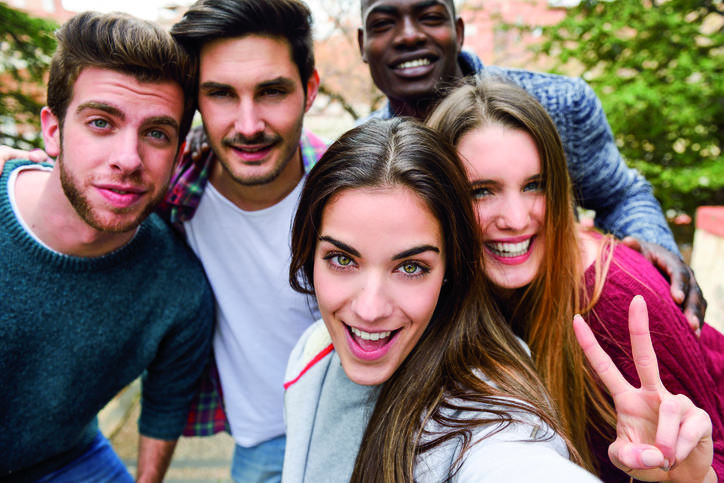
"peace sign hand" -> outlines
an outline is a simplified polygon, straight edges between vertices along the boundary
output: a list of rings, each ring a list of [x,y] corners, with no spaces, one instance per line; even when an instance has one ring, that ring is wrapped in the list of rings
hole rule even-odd
[[[660,378],[656,356],[650,337],[647,308],[643,297],[637,296],[632,299],[629,310],[629,328],[633,358],[641,384],[641,388],[635,388],[629,384],[596,340],[592,332],[579,314],[574,317],[574,329],[579,343],[592,367],[613,397],[617,418],[617,439],[610,445],[608,453],[613,464],[635,478],[644,481],[698,482],[717,482],[717,477],[711,466],[713,456],[712,423],[707,413],[694,405],[689,398],[683,395],[673,395],[663,385]]]

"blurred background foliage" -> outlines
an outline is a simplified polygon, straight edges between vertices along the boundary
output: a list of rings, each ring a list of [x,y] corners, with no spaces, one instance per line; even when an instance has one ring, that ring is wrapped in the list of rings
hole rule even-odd
[[[542,29],[542,42],[536,45],[537,53],[553,60],[553,72],[580,75],[591,85],[600,97],[621,151],[628,163],[638,169],[652,184],[664,210],[693,214],[697,206],[707,204],[724,204],[724,64],[724,5],[721,0],[662,0],[654,1],[624,0],[606,1],[584,0],[559,23]]]
[[[7,144],[25,149],[42,146],[42,139],[39,134],[40,110],[45,102],[45,81],[50,59],[56,44],[53,34],[58,25],[53,22],[32,17],[5,4],[0,2],[0,67],[0,144]]]

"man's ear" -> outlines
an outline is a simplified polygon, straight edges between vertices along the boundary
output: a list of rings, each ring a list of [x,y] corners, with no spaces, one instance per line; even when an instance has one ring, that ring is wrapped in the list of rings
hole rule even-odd
[[[48,106],[42,108],[41,113],[41,126],[46,152],[50,157],[57,157],[60,153],[61,142],[60,138],[61,134],[60,124],[58,119],[52,112]]]
[[[309,110],[317,96],[320,84],[320,77],[317,69],[314,69],[307,82],[307,87],[305,107],[305,113]]]
[[[458,17],[455,22],[455,27],[457,39],[458,48],[458,52],[462,51],[464,40],[464,22],[462,18]]]
[[[358,28],[357,34],[358,41],[358,45],[361,57],[364,63],[368,62],[365,54],[364,47],[364,31],[362,28]]]

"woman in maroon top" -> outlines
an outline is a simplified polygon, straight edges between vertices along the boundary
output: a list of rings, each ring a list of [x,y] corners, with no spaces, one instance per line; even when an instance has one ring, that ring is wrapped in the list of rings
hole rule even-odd
[[[724,360],[724,336],[705,323],[698,338],[671,297],[668,283],[643,256],[607,237],[581,227],[576,221],[564,152],[553,122],[535,99],[517,87],[491,79],[478,79],[451,92],[432,113],[428,123],[456,146],[468,172],[483,234],[485,269],[495,288],[497,303],[517,334],[530,345],[537,368],[557,404],[564,427],[589,468],[607,482],[628,481],[631,476],[650,481],[715,481],[724,477],[724,388],[721,365]],[[644,363],[634,364],[628,321],[629,305],[636,294],[646,300],[632,304],[633,313],[649,313],[651,334],[663,387],[651,374],[640,391],[651,385],[656,389],[642,397],[655,399],[647,414],[653,422],[622,408],[640,384],[639,374]],[[583,313],[598,341],[624,377],[600,382],[577,341],[571,320],[576,313]],[[676,417],[688,421],[678,429],[676,448],[667,448],[656,422],[669,421],[668,427],[679,428]],[[633,426],[658,444],[649,454],[640,447],[623,444],[648,441],[642,434],[628,434]],[[705,423],[691,415],[695,408],[701,408],[711,417],[708,436]],[[665,417],[672,400],[679,404],[674,420]],[[576,331],[589,346],[585,325],[577,322]],[[598,365],[602,357],[593,344],[588,353]],[[712,466],[700,459],[714,445]],[[650,469],[642,460],[652,461],[657,453],[659,469]],[[685,445],[691,429],[696,441]],[[613,403],[627,417],[616,416]],[[670,396],[666,390],[686,397]]]

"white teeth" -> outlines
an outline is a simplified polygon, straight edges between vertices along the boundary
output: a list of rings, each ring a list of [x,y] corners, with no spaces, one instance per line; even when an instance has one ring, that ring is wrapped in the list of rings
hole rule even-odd
[[[375,341],[381,339],[387,338],[391,333],[391,331],[372,333],[365,332],[353,327],[350,327],[352,332],[357,336],[364,340],[370,340]]]
[[[430,64],[430,60],[425,58],[420,58],[422,59],[417,59],[399,64],[396,68],[400,69],[404,69],[418,67],[428,65]]]
[[[526,253],[530,245],[531,240],[530,238],[524,242],[516,243],[487,243],[486,245],[494,251],[498,256],[505,257],[513,257],[522,255]]]

